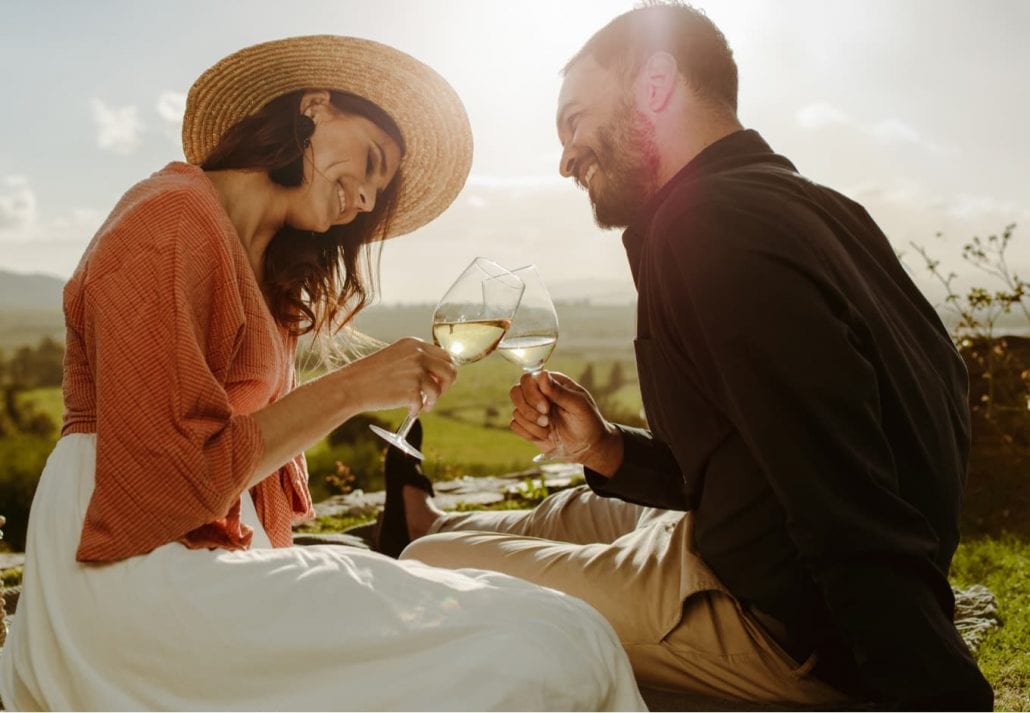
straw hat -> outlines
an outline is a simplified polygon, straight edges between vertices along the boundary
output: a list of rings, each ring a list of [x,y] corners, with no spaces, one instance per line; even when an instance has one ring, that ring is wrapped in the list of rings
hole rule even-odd
[[[471,128],[463,104],[453,88],[433,69],[403,52],[367,39],[328,35],[287,38],[255,45],[230,54],[202,74],[189,90],[182,131],[184,154],[191,164],[201,164],[229,128],[276,97],[301,89],[331,89],[358,95],[380,106],[396,123],[405,139],[406,153],[400,164],[404,179],[388,237],[406,234],[431,221],[446,209],[461,190],[469,173],[472,156]]]

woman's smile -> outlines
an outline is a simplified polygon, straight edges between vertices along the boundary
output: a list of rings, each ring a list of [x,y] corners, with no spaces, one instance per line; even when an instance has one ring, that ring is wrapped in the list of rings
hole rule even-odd
[[[347,207],[347,200],[346,193],[342,184],[337,184],[337,196],[339,204],[338,216],[342,219]]]

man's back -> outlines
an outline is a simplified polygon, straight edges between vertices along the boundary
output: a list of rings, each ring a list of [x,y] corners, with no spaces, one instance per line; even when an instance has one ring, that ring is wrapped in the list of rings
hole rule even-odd
[[[958,517],[968,452],[968,417],[965,370],[938,317],[907,276],[882,233],[860,206],[797,175],[788,161],[773,154],[755,132],[738,132],[707,148],[655,197],[653,215],[625,236],[640,295],[637,345],[642,389],[652,430],[668,445],[685,479],[684,506],[696,509],[698,551],[740,601],[783,624],[798,647],[823,651],[825,675],[846,686],[856,644],[877,658],[889,648],[885,633],[917,612],[931,611],[933,622],[921,635],[934,665],[932,641],[958,636],[948,630],[952,601],[945,574],[958,540]]]

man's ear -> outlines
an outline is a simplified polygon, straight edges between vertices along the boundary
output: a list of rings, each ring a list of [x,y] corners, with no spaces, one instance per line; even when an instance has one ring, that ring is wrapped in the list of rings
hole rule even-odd
[[[302,96],[299,107],[300,113],[305,115],[310,118],[315,119],[317,115],[328,109],[330,105],[330,94],[328,90],[313,90],[307,92]]]
[[[667,107],[673,95],[679,80],[678,62],[669,52],[656,52],[647,59],[638,76],[638,105],[652,113],[659,113]]]

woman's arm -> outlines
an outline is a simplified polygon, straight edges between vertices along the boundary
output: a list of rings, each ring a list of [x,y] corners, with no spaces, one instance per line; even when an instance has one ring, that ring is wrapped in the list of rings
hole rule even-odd
[[[262,457],[258,460],[247,485],[253,487],[295,456],[312,445],[339,424],[360,413],[405,406],[413,410],[420,408],[431,409],[440,395],[455,381],[456,369],[447,352],[433,345],[414,338],[404,338],[375,353],[349,364],[301,386],[277,401],[252,414],[264,444]]]

